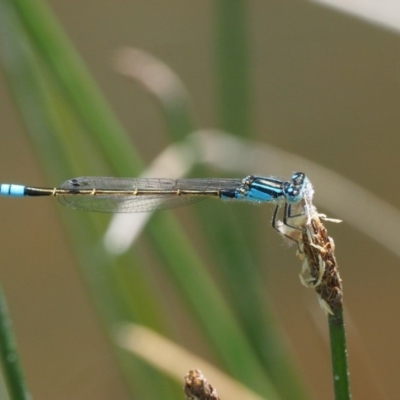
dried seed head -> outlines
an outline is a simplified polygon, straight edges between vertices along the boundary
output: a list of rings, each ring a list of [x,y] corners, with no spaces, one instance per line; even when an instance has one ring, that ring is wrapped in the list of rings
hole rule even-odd
[[[209,384],[204,376],[200,370],[195,369],[188,372],[189,373],[185,376],[185,380],[184,391],[185,395],[188,400],[219,400],[218,394],[214,388]]]
[[[335,246],[332,238],[329,237],[327,231],[322,222],[319,214],[316,212],[310,216],[310,222],[304,225],[301,239],[304,256],[308,266],[308,274],[311,279],[311,281],[303,277],[303,281],[310,282],[309,286],[315,289],[319,296],[319,302],[323,309],[330,314],[334,314],[336,310],[342,307],[342,300],[343,294],[341,281],[336,260],[334,253]]]

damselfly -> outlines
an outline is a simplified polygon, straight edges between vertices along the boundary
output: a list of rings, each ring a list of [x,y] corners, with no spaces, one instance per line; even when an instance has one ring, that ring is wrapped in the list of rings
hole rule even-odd
[[[16,197],[31,196],[56,196],[62,204],[77,209],[101,212],[122,213],[146,212],[171,208],[185,205],[208,198],[217,198],[234,201],[244,201],[256,203],[272,203],[276,205],[272,224],[275,229],[279,230],[276,225],[278,210],[283,203],[285,207],[283,222],[289,227],[288,219],[299,215],[291,215],[291,207],[302,201],[310,184],[305,174],[297,171],[288,182],[271,177],[258,176],[250,175],[243,179],[222,179],[218,178],[204,179],[170,179],[148,178],[81,177],[68,180],[58,188],[45,188],[26,186],[14,184],[0,184],[0,195]]]

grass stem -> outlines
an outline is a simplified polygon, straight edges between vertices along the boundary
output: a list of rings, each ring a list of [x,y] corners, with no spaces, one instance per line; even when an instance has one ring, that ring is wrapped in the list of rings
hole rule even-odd
[[[1,286],[0,289],[0,349],[1,359],[3,363],[3,370],[4,378],[7,384],[8,391],[11,399],[16,400],[26,400],[31,399],[22,371],[17,350],[16,340],[13,333],[11,320],[8,313],[8,309],[4,295]]]

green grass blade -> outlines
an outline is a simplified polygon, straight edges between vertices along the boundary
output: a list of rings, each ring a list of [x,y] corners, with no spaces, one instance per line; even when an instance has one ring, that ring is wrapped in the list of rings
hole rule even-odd
[[[231,1],[227,0],[215,1],[216,13],[215,12],[217,34],[216,41],[217,73],[217,83],[220,102],[219,100],[221,124],[222,129],[240,136],[249,136],[251,133],[251,109],[250,94],[251,90],[250,73],[250,66],[248,32],[248,3],[244,0]]]
[[[34,44],[47,64],[50,71],[56,78],[62,92],[69,99],[69,103],[74,111],[80,118],[86,128],[98,143],[105,157],[109,160],[120,160],[114,166],[116,174],[129,170],[134,173],[139,171],[141,164],[133,146],[121,125],[112,113],[106,101],[90,75],[49,9],[41,0],[23,0],[8,1],[13,4],[23,25]]]
[[[335,310],[335,315],[329,315],[329,327],[332,362],[332,367],[335,396],[335,400],[350,400],[351,398],[349,375],[348,360],[344,321],[343,308]]]
[[[16,341],[13,333],[11,320],[9,314],[8,309],[2,288],[0,286],[0,355],[2,362],[2,367],[3,375],[5,379],[10,397],[14,400],[30,400],[31,398],[22,370],[18,353]]]

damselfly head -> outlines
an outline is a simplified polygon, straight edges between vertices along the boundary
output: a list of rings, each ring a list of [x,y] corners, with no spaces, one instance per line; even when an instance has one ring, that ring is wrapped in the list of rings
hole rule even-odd
[[[305,174],[301,172],[297,172],[293,174],[293,175],[291,180],[284,183],[283,190],[286,197],[289,202],[294,203],[298,202],[304,198],[305,191],[308,186],[308,180]]]

